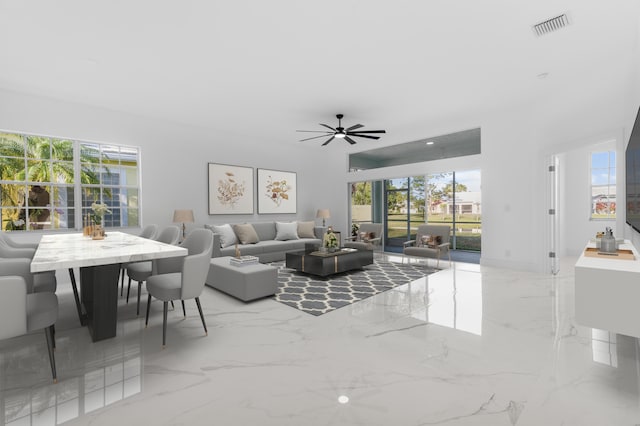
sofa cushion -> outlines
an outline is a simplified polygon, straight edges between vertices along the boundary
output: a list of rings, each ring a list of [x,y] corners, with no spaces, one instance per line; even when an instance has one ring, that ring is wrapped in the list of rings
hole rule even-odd
[[[214,233],[220,234],[221,238],[220,239],[221,244],[220,244],[222,248],[227,247],[233,245],[237,242],[237,238],[235,233],[232,228],[228,223],[223,225],[213,225],[211,228]]]
[[[304,222],[298,222],[297,225],[297,233],[299,238],[316,238],[314,230],[315,226],[315,222],[313,221],[308,221]]]
[[[253,244],[259,242],[259,238],[254,228],[251,224],[234,224],[233,229],[238,239],[243,245],[248,244]]]
[[[298,240],[297,227],[297,222],[291,222],[289,223],[285,222],[276,222],[276,228],[277,232],[275,240],[279,241]]]
[[[254,222],[252,224],[257,234],[260,241],[274,240],[276,236],[276,229],[275,222]]]

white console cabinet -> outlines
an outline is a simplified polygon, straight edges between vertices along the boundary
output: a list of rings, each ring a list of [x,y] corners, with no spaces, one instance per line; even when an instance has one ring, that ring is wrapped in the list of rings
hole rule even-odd
[[[575,316],[578,324],[634,337],[640,337],[640,259],[637,249],[626,239],[618,248],[623,249],[629,249],[633,251],[636,260],[617,259],[613,256],[605,258],[588,257],[582,254],[575,266]],[[586,247],[595,247],[595,243],[591,243]]]

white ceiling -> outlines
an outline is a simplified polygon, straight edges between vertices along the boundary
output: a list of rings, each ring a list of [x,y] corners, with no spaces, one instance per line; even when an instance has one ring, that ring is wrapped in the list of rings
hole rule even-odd
[[[335,113],[345,113],[344,125],[363,123],[367,129],[387,129],[384,142],[404,142],[432,136],[429,127],[440,119],[527,103],[571,103],[570,94],[587,91],[594,96],[629,82],[632,57],[637,41],[638,1],[558,0],[503,1],[491,0],[325,0],[319,3],[299,0],[169,1],[147,0],[98,2],[82,0],[0,1],[0,89],[45,96],[234,133],[254,140],[293,143],[302,138],[296,129],[320,130],[318,123],[335,124]],[[571,25],[555,33],[537,38],[531,28],[533,24],[565,12],[570,15]],[[366,140],[357,146],[374,147],[376,142]],[[302,143],[320,145],[321,139]],[[548,72],[544,80],[537,76]]]

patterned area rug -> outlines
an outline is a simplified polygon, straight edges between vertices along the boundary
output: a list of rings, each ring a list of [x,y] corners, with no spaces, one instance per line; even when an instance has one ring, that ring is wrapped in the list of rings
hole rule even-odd
[[[284,262],[274,262],[270,265],[278,268],[278,276],[279,288],[274,298],[278,301],[312,315],[318,316],[359,301],[388,290],[397,286],[405,284],[437,271],[422,265],[401,264],[392,262],[374,261],[374,263],[366,266],[362,269],[339,274],[324,278],[297,272],[284,266]]]

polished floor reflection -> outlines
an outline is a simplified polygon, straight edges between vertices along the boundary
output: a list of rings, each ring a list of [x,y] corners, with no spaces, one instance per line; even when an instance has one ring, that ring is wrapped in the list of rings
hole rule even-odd
[[[640,424],[640,353],[637,339],[576,325],[574,318],[572,259],[567,259],[558,276],[511,271],[462,263],[317,318],[269,299],[246,304],[206,287],[202,299],[210,333],[205,338],[195,305],[188,303],[186,320],[179,309],[169,314],[168,347],[161,350],[162,305],[154,301],[149,328],[144,330],[144,319],[135,317],[135,303],[119,302],[118,337],[93,344],[86,329],[79,326],[67,277],[60,273],[60,319],[57,326],[58,385],[51,384],[44,336],[40,333],[0,342],[0,420],[9,425],[111,425],[115,424],[266,425],[633,425]]]

